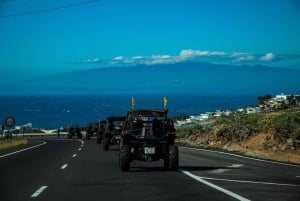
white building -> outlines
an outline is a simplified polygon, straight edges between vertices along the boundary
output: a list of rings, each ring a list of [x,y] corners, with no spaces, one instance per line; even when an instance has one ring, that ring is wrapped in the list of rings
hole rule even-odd
[[[275,101],[276,100],[280,99],[287,100],[287,97],[290,95],[284,95],[282,92],[280,95],[276,95],[275,97]]]
[[[201,115],[199,117],[200,121],[209,120],[213,118],[213,116],[212,112],[207,112],[203,114],[199,114]]]
[[[246,108],[246,114],[254,114],[262,112],[260,111],[262,110],[258,107],[250,107]]]

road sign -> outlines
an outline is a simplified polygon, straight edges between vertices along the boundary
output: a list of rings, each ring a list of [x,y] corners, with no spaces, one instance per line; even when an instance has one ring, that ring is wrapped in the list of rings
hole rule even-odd
[[[6,117],[5,120],[5,124],[7,127],[11,127],[14,126],[15,122],[15,119],[12,117]]]

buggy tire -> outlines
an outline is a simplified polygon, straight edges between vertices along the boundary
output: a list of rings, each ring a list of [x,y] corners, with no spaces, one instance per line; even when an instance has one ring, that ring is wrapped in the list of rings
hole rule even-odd
[[[103,150],[105,151],[109,151],[109,141],[110,141],[108,137],[104,137],[103,142]]]
[[[97,142],[99,144],[101,144],[101,137],[97,137],[96,143]]]
[[[174,171],[178,169],[179,160],[178,151],[178,146],[174,145],[169,145],[169,149],[167,157],[164,160],[164,165],[165,169]]]
[[[87,133],[86,135],[86,139],[89,140],[90,140],[90,134]]]
[[[130,167],[130,147],[127,145],[123,145],[122,147],[121,145],[119,156],[119,166],[121,170],[121,171],[125,172],[129,171]]]

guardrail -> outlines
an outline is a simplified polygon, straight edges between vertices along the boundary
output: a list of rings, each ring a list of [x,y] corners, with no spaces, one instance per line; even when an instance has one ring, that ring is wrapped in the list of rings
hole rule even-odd
[[[12,138],[16,138],[29,137],[41,137],[54,136],[58,136],[58,135],[57,133],[26,133],[22,134],[11,134]],[[59,136],[65,136],[69,133],[65,132],[62,132],[59,134]],[[6,136],[4,134],[0,134],[0,139],[5,139]]]

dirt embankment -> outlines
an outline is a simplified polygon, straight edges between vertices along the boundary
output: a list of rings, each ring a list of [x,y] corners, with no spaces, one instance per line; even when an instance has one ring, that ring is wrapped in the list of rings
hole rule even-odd
[[[222,139],[217,141],[213,139],[213,134],[193,135],[188,136],[181,138],[176,139],[177,143],[184,144],[197,147],[198,146],[221,149],[232,152],[241,153],[253,157],[275,160],[276,161],[286,162],[300,164],[300,148],[298,148],[293,144],[292,140],[288,140],[283,143],[279,143],[273,139],[272,135],[267,133],[260,133],[253,136],[246,140],[242,141],[227,141]]]

